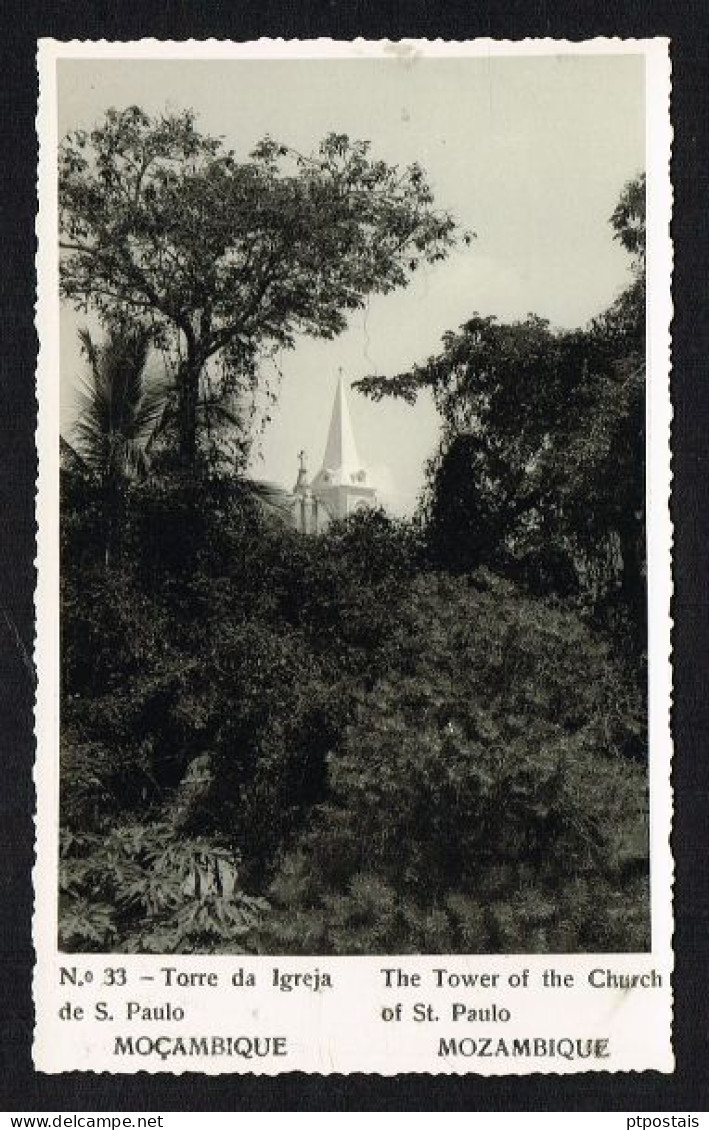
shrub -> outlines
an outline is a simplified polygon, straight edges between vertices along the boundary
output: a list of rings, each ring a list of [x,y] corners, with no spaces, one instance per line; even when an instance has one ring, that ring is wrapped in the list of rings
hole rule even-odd
[[[161,820],[151,824],[123,823],[103,836],[66,833],[62,836],[60,876],[60,948],[68,951],[185,952],[226,949],[238,952],[239,939],[245,937],[258,923],[268,904],[262,899],[248,896],[239,886],[238,859],[224,847],[206,839],[176,836],[172,820]]]

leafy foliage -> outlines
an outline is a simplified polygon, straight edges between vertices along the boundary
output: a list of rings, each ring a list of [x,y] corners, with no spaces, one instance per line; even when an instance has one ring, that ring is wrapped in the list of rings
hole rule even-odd
[[[60,945],[66,949],[105,950],[132,952],[187,952],[238,948],[238,939],[249,935],[269,906],[263,899],[248,896],[238,888],[238,861],[226,850],[205,839],[177,839],[171,823],[122,824],[104,836],[67,834],[63,837],[60,873]]]
[[[206,475],[184,474],[185,389],[194,376],[201,438],[227,416],[226,387],[238,398],[241,375],[263,347],[301,330],[333,334],[368,292],[404,282],[403,248],[414,242],[414,260],[443,254],[453,231],[449,220],[436,216],[420,169],[398,174],[340,136],[327,139],[316,158],[301,158],[268,141],[241,165],[185,117],[154,121],[128,110],[63,148],[62,202],[71,239],[62,277],[67,297],[136,319],[136,328],[87,345],[94,383],[77,449],[64,446],[62,479],[62,811],[60,944],[67,950],[282,952],[498,952],[644,949],[648,944],[646,741],[643,670],[625,629],[640,624],[642,599],[643,273],[639,249],[642,194],[629,186],[613,219],[616,234],[639,258],[631,287],[585,331],[559,335],[538,317],[507,326],[477,315],[446,340],[442,355],[392,380],[363,382],[374,396],[432,390],[443,419],[443,440],[417,520],[397,522],[381,511],[360,512],[311,538],[294,531],[275,491],[240,478],[240,457],[227,468],[218,434]],[[176,432],[167,421],[157,440],[144,372],[147,345],[164,346],[173,331],[206,346],[180,387]],[[210,348],[228,355],[221,385],[210,402],[208,356]],[[269,263],[278,250],[282,272],[272,278]],[[287,224],[298,238],[282,246]]]

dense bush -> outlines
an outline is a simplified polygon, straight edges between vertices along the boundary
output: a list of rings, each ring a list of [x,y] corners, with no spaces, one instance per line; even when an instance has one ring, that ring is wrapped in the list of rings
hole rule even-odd
[[[127,491],[108,563],[96,534],[101,502],[76,481],[65,490],[63,597],[62,803],[62,945],[68,949],[307,951],[625,949],[646,945],[646,860],[644,774],[636,762],[644,744],[643,707],[596,632],[553,602],[534,598],[487,570],[460,577],[431,569],[420,529],[373,511],[333,525],[323,536],[305,539],[227,482],[205,483],[198,501],[177,484],[139,485]]]
[[[434,576],[415,581],[382,657],[383,671],[370,693],[361,696],[341,741],[328,757],[329,795],[276,880],[272,894],[280,909],[267,923],[263,944],[329,952],[460,948],[487,951],[642,948],[646,943],[644,872],[647,849],[645,775],[621,755],[640,723],[630,710],[629,693],[605,651],[576,618],[519,596],[510,585],[483,574],[469,581]]]
[[[175,193],[176,180],[126,158],[138,143],[165,145],[164,127],[133,107],[64,140],[61,183],[63,226],[71,235],[102,222],[126,176],[136,178],[132,234],[145,237],[143,188],[151,216],[192,262],[189,286],[151,250],[136,276],[121,227],[119,258],[106,258],[113,285],[97,288],[96,257],[74,246],[62,259],[62,293],[83,309],[97,309],[105,331],[102,343],[81,335],[90,373],[72,440],[62,439],[61,869],[60,945],[69,950],[285,952],[489,952],[641,949],[648,945],[645,657],[644,379],[645,317],[644,177],[628,183],[611,218],[613,233],[633,258],[631,282],[608,310],[583,330],[557,331],[536,315],[507,325],[476,314],[444,338],[440,354],[400,375],[366,377],[358,386],[375,397],[432,394],[442,425],[416,522],[394,521],[381,511],[360,513],[311,538],[292,529],[278,488],[243,480],[257,391],[273,402],[258,363],[302,332],[329,337],[345,328],[345,311],[405,281],[406,269],[444,257],[453,239],[454,221],[435,210],[422,169],[397,170],[367,158],[367,145],[331,134],[312,161],[266,139],[243,164],[197,133],[190,113],[168,120],[179,166],[189,148],[189,178],[250,189],[232,200],[230,228],[218,216],[222,276]],[[251,189],[282,203],[270,226],[301,230],[290,264],[270,261],[252,277]],[[95,185],[86,145],[120,173]],[[322,256],[297,258],[312,245],[325,251],[327,286],[307,287],[308,274],[323,275]],[[172,361],[173,381],[156,381],[152,367],[158,351]],[[230,278],[243,235],[248,266]],[[143,268],[154,273],[147,316]],[[206,223],[202,191],[189,197]],[[383,260],[380,234],[397,236]],[[240,303],[251,315],[232,320]]]
[[[103,836],[64,831],[61,846],[60,879],[60,942],[65,949],[153,952],[239,951],[239,940],[250,934],[268,904],[263,899],[247,896],[239,886],[238,858],[211,839],[177,836],[170,812],[164,820],[124,822]]]
[[[483,564],[507,575],[533,593],[569,598],[612,639],[616,654],[644,683],[647,628],[645,526],[645,176],[627,183],[609,222],[614,236],[630,254],[628,284],[609,307],[582,329],[560,330],[535,314],[508,324],[475,312],[455,331],[444,333],[440,353],[395,376],[370,375],[356,384],[376,401],[389,395],[413,404],[421,393],[432,397],[441,418],[440,448],[429,461],[421,506],[429,554],[436,567],[465,573]]]

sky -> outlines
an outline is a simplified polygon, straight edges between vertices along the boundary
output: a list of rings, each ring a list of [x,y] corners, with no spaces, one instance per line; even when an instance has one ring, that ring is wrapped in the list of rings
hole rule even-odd
[[[441,336],[477,312],[511,320],[533,312],[566,329],[583,324],[607,306],[628,281],[629,257],[613,240],[608,221],[624,184],[645,167],[644,58],[640,55],[564,55],[527,57],[407,58],[324,60],[58,60],[58,134],[98,123],[107,109],[137,104],[151,114],[194,108],[201,131],[220,136],[243,157],[265,133],[301,151],[311,151],[330,130],[371,141],[372,154],[394,164],[421,163],[428,175],[437,203],[477,236],[470,247],[456,250],[444,262],[418,271],[406,289],[371,299],[365,309],[351,317],[348,330],[330,343],[303,338],[279,359],[282,376],[278,405],[252,457],[252,474],[291,487],[296,479],[299,450],[305,449],[311,476],[320,468],[340,366],[348,383],[368,374],[394,375],[440,351]],[[431,401],[423,398],[414,408],[390,400],[374,404],[352,390],[349,399],[359,453],[387,508],[398,514],[412,513],[421,488],[425,463],[436,447],[440,426]],[[75,414],[75,388],[84,370],[76,330],[88,320],[67,307],[61,310],[62,430],[68,432]]]

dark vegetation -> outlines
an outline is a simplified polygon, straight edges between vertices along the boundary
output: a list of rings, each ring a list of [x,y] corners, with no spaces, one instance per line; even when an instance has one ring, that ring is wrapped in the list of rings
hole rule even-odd
[[[611,224],[636,261],[632,283],[611,309],[582,331],[558,334],[538,318],[507,326],[477,315],[444,341],[443,353],[405,375],[360,382],[375,397],[433,391],[443,426],[417,518],[402,522],[375,510],[332,525],[324,535],[304,538],[291,528],[279,493],[244,477],[249,438],[248,397],[269,347],[299,332],[334,334],[368,293],[401,285],[412,262],[441,255],[454,235],[452,221],[435,213],[422,170],[392,171],[345,138],[330,138],[311,161],[268,141],[245,163],[195,133],[190,116],[153,123],[134,109],[67,143],[63,176],[65,296],[102,315],[104,341],[84,340],[89,376],[78,430],[62,448],[62,796],[60,945],[67,950],[207,951],[317,953],[626,950],[648,946],[644,550],[644,196],[642,179],[626,187]],[[270,274],[271,253],[285,246],[295,213],[315,229],[317,247],[293,235],[290,283]],[[201,212],[210,192],[226,198],[232,211]],[[150,361],[160,357],[166,375],[154,380]],[[212,240],[203,260],[195,232]],[[185,278],[167,267],[176,254]]]

